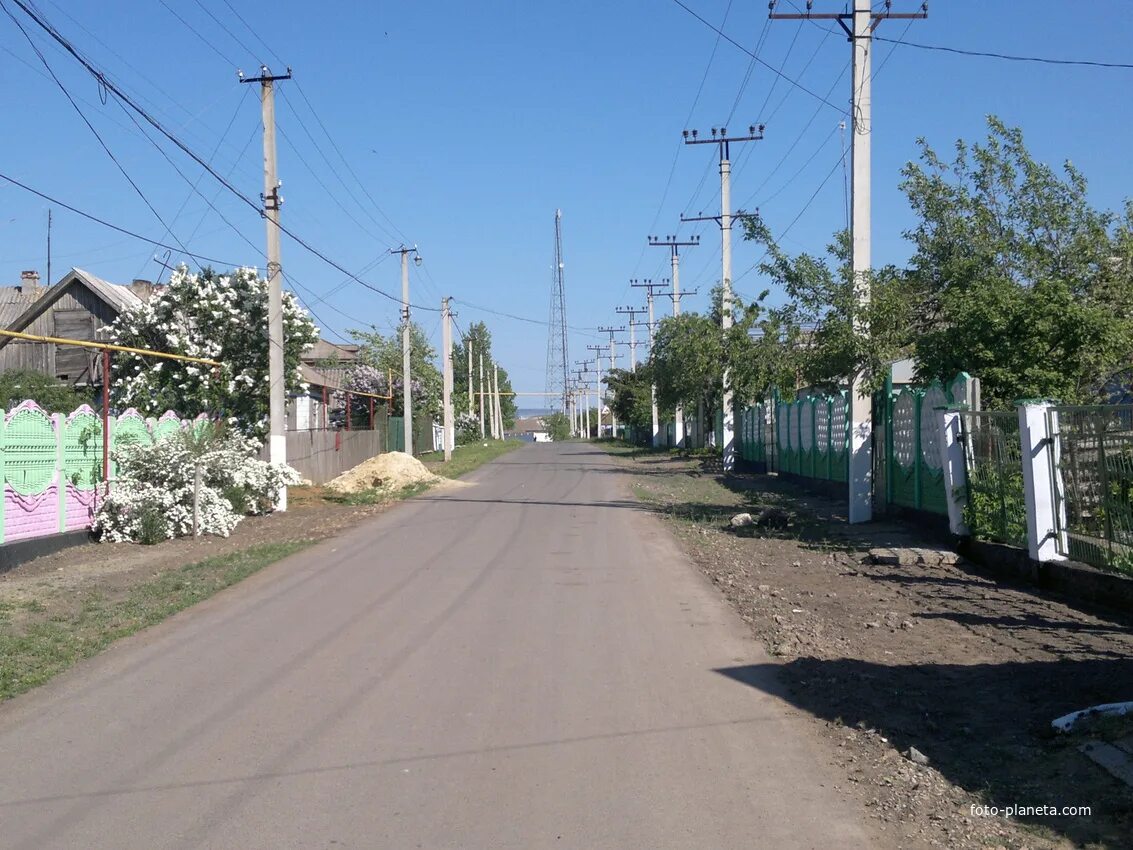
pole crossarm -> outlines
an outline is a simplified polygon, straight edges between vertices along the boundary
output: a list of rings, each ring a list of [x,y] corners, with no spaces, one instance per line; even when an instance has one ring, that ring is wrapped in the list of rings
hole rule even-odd
[[[849,41],[856,40],[852,24],[854,12],[832,13],[813,13],[813,0],[808,0],[805,12],[779,13],[774,11],[778,0],[769,0],[769,18],[773,20],[834,20],[839,24],[846,34]],[[914,13],[891,12],[892,0],[886,0],[884,12],[870,12],[870,24],[869,28],[871,33],[885,20],[913,20],[926,19],[928,15],[928,5],[927,0],[921,3],[921,11]]]
[[[114,351],[139,355],[151,356],[178,361],[195,363],[217,367],[222,367],[222,363],[210,359],[153,350],[136,348],[112,344],[58,337],[29,334],[22,332],[0,329],[0,335],[28,341],[73,346],[105,351]]]

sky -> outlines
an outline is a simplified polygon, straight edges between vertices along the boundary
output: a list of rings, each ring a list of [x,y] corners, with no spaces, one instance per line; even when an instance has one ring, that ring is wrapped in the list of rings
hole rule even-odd
[[[285,276],[330,340],[347,340],[351,329],[391,330],[397,323],[401,270],[390,248],[416,244],[424,261],[410,270],[413,315],[440,348],[440,297],[453,296],[457,333],[475,320],[488,322],[498,359],[519,391],[544,391],[556,208],[561,210],[571,365],[607,338],[595,328],[624,323],[614,308],[643,304],[629,280],[669,278],[668,252],[645,244],[649,234],[701,235],[701,245],[682,254],[683,309],[702,310],[721,269],[717,224],[681,224],[679,216],[719,212],[719,180],[713,147],[681,145],[681,130],[765,123],[764,140],[733,148],[733,206],[758,212],[786,251],[820,253],[847,218],[841,123],[851,96],[849,43],[827,22],[768,21],[764,0],[682,0],[691,9],[758,57],[758,62],[672,0],[536,3],[515,0],[317,3],[282,0],[258,7],[227,0],[35,0],[42,14],[97,67],[244,194],[257,202],[263,185],[259,86],[239,83],[236,70],[294,74],[277,87],[278,160],[285,227],[370,286],[358,284],[287,236],[281,249]],[[264,267],[264,223],[257,213],[149,127],[147,132],[10,0],[3,0],[120,165],[116,165],[52,78],[15,22],[0,13],[1,102],[5,118],[0,173],[150,240],[127,238],[0,179],[0,284],[12,285],[24,268],[46,273],[47,211],[53,209],[52,278],[75,265],[111,281],[168,279],[168,265],[193,261],[157,241],[230,264]],[[1130,194],[1133,160],[1129,155],[1133,71],[1004,61],[877,42],[873,57],[873,264],[907,262],[911,214],[899,187],[901,167],[918,155],[918,137],[946,153],[958,139],[981,139],[990,113],[1021,129],[1035,157],[1056,166],[1069,159],[1086,174],[1095,206],[1117,210]],[[1133,63],[1133,9],[1127,0],[933,0],[927,20],[883,22],[877,36],[921,44],[1058,59]],[[763,252],[737,234],[733,241],[735,289],[749,297],[767,286],[756,268]],[[815,11],[842,11],[840,0],[814,0]],[[894,0],[893,11],[916,11],[919,2]]]

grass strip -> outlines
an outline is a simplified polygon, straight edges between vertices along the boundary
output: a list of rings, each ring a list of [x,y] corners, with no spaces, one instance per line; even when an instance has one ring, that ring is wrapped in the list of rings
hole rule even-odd
[[[257,572],[267,566],[310,545],[313,539],[256,545],[241,551],[211,558],[167,572],[129,588],[124,594],[113,597],[97,591],[86,594],[74,611],[45,618],[31,617],[14,626],[9,615],[15,604],[9,603],[0,615],[0,702],[44,683],[81,660],[97,654],[118,639],[131,635],[201,601]],[[28,612],[39,613],[43,610],[41,602],[17,603]]]
[[[525,445],[524,441],[518,440],[480,442],[457,446],[453,453],[452,460],[446,463],[443,459],[443,453],[436,452],[423,455],[419,458],[432,473],[446,478],[455,479],[472,472],[484,464]]]

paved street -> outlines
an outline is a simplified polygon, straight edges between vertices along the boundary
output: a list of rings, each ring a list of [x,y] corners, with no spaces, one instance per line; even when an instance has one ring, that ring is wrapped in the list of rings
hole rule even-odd
[[[527,446],[476,472],[473,486],[427,495],[269,568],[242,584],[104,653],[53,682],[0,708],[0,848],[649,848],[820,848],[869,846],[860,815],[839,796],[803,719],[772,694],[771,681],[743,682],[715,671],[768,661],[741,621],[672,543],[661,524],[633,501],[628,482],[604,453],[584,443]]]

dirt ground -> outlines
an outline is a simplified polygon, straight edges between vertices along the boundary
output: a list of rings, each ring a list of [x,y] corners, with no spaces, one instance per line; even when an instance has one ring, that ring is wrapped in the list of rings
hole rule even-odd
[[[124,593],[141,581],[163,572],[265,543],[323,539],[389,508],[390,503],[371,505],[348,505],[324,500],[322,487],[296,487],[289,490],[289,509],[286,514],[246,517],[228,538],[209,536],[172,540],[151,546],[126,543],[88,543],[36,559],[0,575],[0,603],[14,603],[29,616],[48,619],[80,603],[86,591],[96,591],[109,599]]]
[[[994,579],[970,565],[874,564],[868,554],[873,547],[941,547],[909,526],[892,523],[847,526],[839,502],[802,493],[797,487],[769,476],[738,476],[728,482],[703,462],[646,454],[621,460],[632,477],[634,493],[665,516],[690,556],[728,598],[774,657],[792,702],[812,716],[843,790],[869,811],[882,842],[891,846],[968,848],[1133,847],[1133,790],[1081,755],[1082,734],[1056,737],[1049,731],[1052,718],[1099,703],[1133,699],[1133,619]],[[1091,806],[1091,816],[979,816],[971,806]],[[1133,741],[1133,722],[1101,724],[1089,734],[1096,739]],[[733,529],[729,520],[736,513],[771,507],[770,525]],[[720,671],[741,681],[758,681],[749,668]],[[910,746],[928,758],[927,767],[909,759]]]

